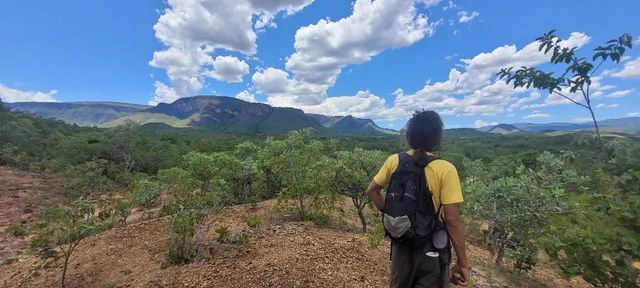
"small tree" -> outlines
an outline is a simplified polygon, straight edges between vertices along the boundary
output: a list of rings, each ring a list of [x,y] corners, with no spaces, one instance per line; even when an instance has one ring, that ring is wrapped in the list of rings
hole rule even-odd
[[[93,217],[94,211],[94,205],[85,199],[81,198],[72,203],[69,207],[53,209],[45,215],[45,220],[38,225],[40,229],[37,235],[32,242],[32,246],[46,250],[51,252],[52,245],[58,248],[62,252],[64,261],[60,285],[64,288],[69,261],[76,248],[83,240],[89,236],[102,231],[103,227],[102,223],[97,217]]]
[[[235,149],[235,155],[240,161],[240,166],[238,170],[237,181],[238,187],[236,188],[237,192],[237,199],[240,203],[244,203],[249,200],[253,201],[257,201],[257,195],[254,195],[254,191],[253,186],[257,177],[258,171],[257,163],[254,159],[259,147],[251,142],[245,142],[237,145]]]
[[[180,206],[179,211],[170,218],[169,223],[168,259],[171,264],[180,264],[187,263],[194,257],[195,251],[192,239],[197,228],[197,225],[200,220],[201,216],[197,211]]]
[[[74,199],[77,197],[87,197],[100,191],[109,185],[109,179],[104,175],[107,161],[102,159],[99,159],[94,161],[90,161],[85,163],[68,167],[65,172],[67,180],[64,186],[65,196]]]
[[[256,162],[258,170],[258,174],[256,175],[258,188],[263,198],[272,198],[278,195],[284,186],[284,181],[282,176],[278,171],[281,169],[278,157],[285,153],[286,146],[284,141],[278,140],[270,137],[265,141],[265,145],[256,154]]]
[[[149,216],[149,209],[153,203],[155,199],[159,196],[163,189],[162,185],[155,181],[149,179],[143,178],[142,179],[136,180],[133,184],[133,203],[143,207],[143,210],[141,216],[141,220],[146,220]]]
[[[539,244],[540,239],[546,234],[551,216],[564,212],[565,206],[563,199],[567,194],[565,190],[569,187],[580,187],[580,183],[584,181],[575,171],[568,168],[560,158],[547,152],[537,158],[538,169],[534,170],[522,166],[512,167],[513,175],[507,176],[492,170],[505,168],[500,166],[489,166],[491,171],[487,171],[487,166],[480,161],[466,162],[467,176],[464,182],[468,205],[467,207],[472,216],[488,222],[488,228],[485,232],[485,242],[495,255],[495,264],[500,266],[505,256],[512,258],[516,261],[516,268],[523,270],[528,270],[536,263]]]
[[[236,158],[229,154],[220,152],[207,154],[198,152],[190,152],[184,156],[184,165],[187,171],[189,171],[193,177],[201,181],[202,181],[201,192],[206,193],[209,189],[212,179],[218,180],[218,183],[228,181],[234,173],[239,168],[239,162]]]
[[[350,197],[358,215],[360,220],[363,232],[367,233],[367,222],[364,214],[364,210],[367,204],[371,202],[365,191],[369,183],[380,165],[384,160],[385,154],[379,151],[371,151],[358,148],[351,151],[343,151],[337,152],[335,161],[336,167],[335,171],[334,186],[338,193],[345,196]]]
[[[136,144],[136,133],[139,127],[138,124],[132,121],[127,121],[124,125],[120,125],[114,128],[109,131],[109,136],[112,143],[111,146],[113,153],[115,159],[120,159],[124,165],[123,174],[125,182],[128,181],[130,174],[135,166],[135,162],[132,155]]]
[[[203,257],[208,255],[205,243],[205,237],[214,222],[208,220],[208,216],[220,206],[221,198],[229,188],[227,184],[234,172],[228,165],[235,165],[234,158],[227,154],[223,153],[206,154],[198,153],[185,158],[185,166],[190,170],[184,170],[180,168],[172,168],[159,171],[158,177],[173,197],[170,212],[171,216],[168,221],[168,259],[170,263],[175,264],[187,263],[196,255]],[[198,180],[210,182],[215,178],[216,184],[211,189],[205,188],[198,193],[192,193],[198,185]],[[217,167],[229,167],[225,172],[220,169],[209,169],[202,167],[206,162]],[[201,173],[197,178],[192,172]]]
[[[293,200],[296,204],[296,208],[299,216],[304,219],[308,217],[310,212],[320,212],[326,208],[332,207],[336,195],[331,193],[330,184],[333,176],[330,170],[332,164],[330,159],[323,153],[323,146],[321,142],[311,139],[311,130],[292,131],[284,141],[284,153],[279,155],[273,155],[273,160],[275,165],[283,180],[284,186],[277,198],[281,201]]]
[[[627,48],[632,48],[632,36],[624,34],[617,38],[607,42],[605,46],[599,46],[593,50],[597,52],[592,56],[591,61],[586,58],[576,56],[575,52],[578,47],[566,47],[561,39],[555,35],[555,30],[551,30],[535,40],[540,42],[539,51],[544,50],[545,54],[552,52],[550,63],[555,64],[563,64],[567,66],[562,74],[556,77],[553,72],[546,72],[534,67],[522,67],[514,71],[514,67],[502,68],[497,74],[500,79],[506,78],[507,85],[513,82],[513,88],[523,87],[544,90],[562,97],[571,102],[588,110],[592,118],[598,139],[602,142],[602,139],[591,101],[590,87],[592,83],[591,77],[604,62],[608,60],[619,63]],[[580,92],[581,97],[584,101],[571,96],[566,94]],[[594,65],[597,59],[601,59],[598,64]]]
[[[162,183],[167,190],[167,192],[173,196],[174,201],[181,202],[187,201],[187,199],[191,198],[191,195],[198,186],[198,180],[193,177],[191,173],[181,168],[175,167],[167,169],[161,170],[158,172],[158,176],[160,183]]]

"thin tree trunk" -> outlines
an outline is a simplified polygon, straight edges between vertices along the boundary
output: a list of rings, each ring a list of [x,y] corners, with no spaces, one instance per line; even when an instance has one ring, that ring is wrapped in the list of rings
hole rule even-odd
[[[63,256],[65,257],[64,261],[63,270],[61,278],[61,288],[65,288],[65,280],[67,269],[69,257],[70,255],[66,254],[68,255]]]
[[[601,144],[602,143],[603,143],[601,135],[599,128],[599,126],[592,108],[589,104],[588,109],[589,111],[595,128],[597,136]]]
[[[213,208],[205,208],[201,210],[201,220],[197,227],[197,231],[195,235],[196,249],[196,253],[198,257],[203,258],[207,258],[211,255],[206,255],[205,238],[206,234],[210,231],[213,225],[213,221],[207,221],[207,217],[211,212]],[[206,227],[203,230],[202,227]],[[207,225],[205,226],[205,222]]]
[[[367,231],[367,224],[363,211],[363,207],[359,207],[357,208],[358,212],[358,215],[360,219],[363,231],[365,234]]]
[[[301,217],[304,220],[306,216],[306,211],[305,211],[303,195],[300,193],[298,193],[298,198]]]
[[[363,212],[364,206],[365,205],[361,205],[360,200],[357,195],[358,194],[352,194],[351,197],[353,203],[357,211],[357,213],[359,217],[363,231],[365,234],[367,231],[367,225],[365,217]]]
[[[597,138],[598,138],[598,142],[602,149],[603,160],[606,162],[608,159],[608,155],[606,147],[603,139],[600,132],[599,126],[592,108],[589,102],[588,107],[588,109],[590,113],[596,132]]]
[[[61,288],[65,288],[65,283],[66,275],[68,268],[69,261],[75,247],[78,243],[76,242],[72,242],[74,243],[71,243],[69,248],[65,254],[64,250],[63,249],[64,257],[64,261],[62,274],[61,279]]]
[[[502,260],[504,255],[505,249],[504,243],[499,245],[499,250],[497,254],[496,260],[495,261],[495,265],[497,266],[501,266],[502,264]]]
[[[208,190],[210,183],[210,179],[207,179],[203,184],[201,188],[201,193],[206,193],[204,192],[208,191]]]

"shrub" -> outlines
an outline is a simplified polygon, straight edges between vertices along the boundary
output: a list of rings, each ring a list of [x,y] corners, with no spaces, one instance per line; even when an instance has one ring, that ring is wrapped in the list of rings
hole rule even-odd
[[[118,199],[115,204],[114,207],[114,211],[113,215],[116,220],[122,225],[126,225],[126,221],[129,216],[130,216],[132,208],[132,205],[130,201],[122,200],[123,199]]]
[[[250,236],[247,234],[243,233],[239,233],[230,238],[230,243],[232,244],[245,246],[249,244],[250,242]]]
[[[195,211],[189,210],[187,211],[181,211],[177,213],[170,219],[169,226],[169,234],[170,234],[168,246],[169,246],[168,253],[168,259],[171,264],[179,264],[188,263],[195,255],[194,243],[192,238],[196,230],[201,215]]]
[[[320,212],[308,212],[305,216],[304,220],[313,222],[316,225],[320,227],[327,227],[330,225],[331,221],[330,217],[328,214]]]
[[[384,239],[385,234],[384,233],[384,227],[382,222],[379,218],[375,218],[378,220],[375,223],[374,227],[367,232],[368,243],[368,247],[371,249],[376,249],[381,244]]]
[[[325,212],[332,209],[337,198],[331,185],[334,174],[331,173],[332,161],[324,153],[324,146],[322,142],[312,139],[310,130],[303,130],[290,132],[285,140],[267,140],[265,150],[274,153],[264,159],[272,168],[272,172],[278,173],[281,178],[283,186],[278,195],[279,204],[288,204],[293,203],[299,217],[304,220],[308,212]]]
[[[562,200],[565,193],[565,187],[569,187],[570,183],[576,183],[581,180],[574,171],[565,166],[561,159],[549,153],[543,153],[538,157],[538,170],[528,169],[514,162],[510,164],[501,162],[497,165],[485,165],[479,161],[466,163],[468,175],[464,182],[468,205],[468,211],[474,217],[487,221],[489,226],[484,235],[484,241],[495,255],[495,263],[500,266],[504,256],[510,257],[516,261],[516,269],[529,270],[536,263],[539,244],[540,239],[544,236],[552,215],[561,213],[566,206]]]
[[[79,197],[87,197],[107,188],[109,183],[109,181],[105,175],[105,168],[108,161],[100,159],[100,160],[91,161],[81,164],[68,167],[64,173],[67,179],[67,181],[64,186],[64,195],[72,199]]]
[[[259,215],[255,214],[243,214],[241,217],[248,227],[253,228],[260,228],[262,225],[262,219]]]
[[[153,202],[160,194],[163,188],[161,184],[158,182],[143,178],[138,180],[134,181],[133,186],[133,203],[143,207],[143,211],[141,217],[143,220],[148,218],[148,211],[151,206]]]
[[[223,226],[216,229],[215,230],[215,231],[218,235],[217,240],[219,243],[223,243],[226,242],[230,235],[231,234],[229,229],[225,226]]]
[[[22,237],[27,235],[27,230],[25,226],[18,224],[12,224],[6,228],[5,231],[6,234],[11,235],[15,237]]]
[[[351,151],[341,151],[336,154],[334,170],[333,185],[339,194],[349,197],[352,201],[360,220],[363,232],[367,233],[367,222],[364,214],[364,210],[367,204],[371,203],[366,191],[368,185],[383,162],[386,154],[379,151],[371,151],[358,148]]]
[[[44,221],[36,225],[39,228],[38,235],[33,239],[32,246],[47,252],[39,254],[45,256],[49,256],[57,254],[52,246],[56,247],[62,252],[64,260],[61,281],[61,287],[65,288],[65,279],[70,257],[71,257],[75,249],[84,238],[97,233],[104,229],[104,223],[94,216],[95,209],[93,204],[84,199],[80,198],[72,203],[69,207],[59,208],[55,208],[47,212],[44,216]]]

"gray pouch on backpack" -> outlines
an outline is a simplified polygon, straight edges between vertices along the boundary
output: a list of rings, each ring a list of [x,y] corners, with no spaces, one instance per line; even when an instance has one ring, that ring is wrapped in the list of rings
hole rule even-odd
[[[448,243],[449,239],[447,231],[444,229],[437,229],[432,235],[432,240],[433,246],[434,248],[439,250],[445,248]]]
[[[385,228],[391,237],[398,238],[405,234],[411,227],[411,223],[409,217],[405,215],[397,217],[393,217],[384,213],[383,219],[383,223]]]

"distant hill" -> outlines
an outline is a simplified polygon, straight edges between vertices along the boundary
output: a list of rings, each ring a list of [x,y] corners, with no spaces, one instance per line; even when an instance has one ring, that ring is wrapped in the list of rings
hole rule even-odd
[[[545,123],[541,124],[535,123],[524,123],[502,124],[491,126],[482,127],[477,129],[479,131],[504,134],[508,134],[516,132],[551,133],[555,133],[575,131],[594,130],[592,122],[579,123],[555,122],[553,123]],[[622,133],[636,135],[640,135],[640,117],[627,117],[623,118],[602,120],[598,122],[602,132]],[[513,131],[509,133],[503,133],[507,131]],[[515,132],[514,128],[520,130]]]
[[[542,124],[526,123],[518,123],[510,124],[521,130],[526,131],[538,133],[543,133],[546,131],[568,131],[575,130],[588,129],[593,127],[593,125],[589,123],[571,123],[555,122],[553,123]]]
[[[148,109],[150,106],[125,103],[111,102],[70,102],[66,103],[58,102],[17,102],[15,103],[2,103],[8,108],[36,115],[43,118],[51,118],[61,120],[66,122],[83,126],[97,126],[112,121],[129,114]]]
[[[131,119],[135,121],[137,117],[141,117],[145,123],[161,122],[176,127],[187,126],[220,132],[262,134],[282,134],[292,130],[307,128],[323,129],[323,126],[299,109],[274,107],[265,104],[248,102],[230,97],[206,96],[194,96],[196,97],[181,98],[170,104],[163,103],[139,113],[135,113],[118,120]]]
[[[368,135],[379,133],[392,134],[396,134],[399,132],[378,126],[373,120],[357,118],[352,116],[328,116],[316,114],[306,114],[316,120],[325,127],[333,130],[339,132],[351,134]]]
[[[313,128],[318,132],[324,134],[341,134],[365,136],[377,136],[398,133],[395,131],[379,127],[373,120],[356,118],[351,116],[328,116],[313,114],[306,114],[301,110],[293,108],[275,107],[261,103],[253,103],[230,97],[216,96],[196,96],[179,99],[172,103],[162,103],[155,107],[125,103],[105,102],[40,103],[34,102],[12,103],[5,104],[8,108],[33,114],[45,118],[53,118],[84,126],[114,127],[123,124],[129,120],[141,124],[163,124],[178,128],[190,127],[217,132],[221,132],[266,135],[276,135],[303,128]]]
[[[495,126],[494,126],[490,129],[487,132],[495,134],[501,134],[503,135],[516,133],[524,131],[520,129],[513,125],[505,124],[500,124]]]

